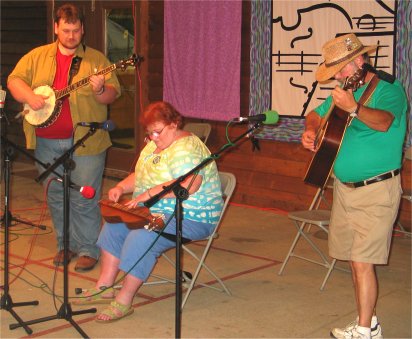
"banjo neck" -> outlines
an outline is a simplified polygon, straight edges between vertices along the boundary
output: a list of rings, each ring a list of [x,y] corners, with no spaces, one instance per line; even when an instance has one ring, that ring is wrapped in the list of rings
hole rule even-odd
[[[117,68],[117,64],[113,64],[103,69],[98,72],[93,74],[74,83],[62,89],[58,90],[55,91],[56,100],[62,99],[68,95],[72,92],[88,84],[89,80],[92,75],[104,75],[113,71]]]

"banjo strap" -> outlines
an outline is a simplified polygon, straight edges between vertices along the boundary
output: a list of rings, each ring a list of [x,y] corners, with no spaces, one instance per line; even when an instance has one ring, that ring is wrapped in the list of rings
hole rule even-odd
[[[82,59],[81,57],[77,56],[73,58],[70,69],[69,74],[68,86],[69,85],[70,85],[72,81],[74,76],[78,73]],[[86,50],[86,46],[84,45],[83,44],[83,48],[84,52]]]

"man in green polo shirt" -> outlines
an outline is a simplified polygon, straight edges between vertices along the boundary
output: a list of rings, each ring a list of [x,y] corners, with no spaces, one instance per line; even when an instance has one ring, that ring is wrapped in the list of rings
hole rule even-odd
[[[374,265],[387,264],[391,241],[393,225],[397,215],[401,196],[400,168],[406,128],[407,99],[401,83],[394,79],[379,80],[371,96],[362,105],[359,101],[375,74],[367,70],[368,52],[374,50],[377,46],[364,46],[354,34],[346,34],[327,42],[323,48],[324,63],[320,65],[316,73],[316,78],[320,83],[334,78],[343,84],[345,80],[354,76],[355,72],[363,69],[364,78],[356,91],[336,86],[326,100],[306,116],[306,130],[302,136],[302,145],[312,151],[317,151],[316,134],[325,117],[333,105],[346,112],[350,117],[333,169],[336,178],[334,187],[332,212],[328,241],[330,256],[339,260],[349,261],[352,273],[358,317],[344,328],[333,328],[330,334],[336,338],[382,338],[382,330],[375,313],[378,294],[378,285]]]

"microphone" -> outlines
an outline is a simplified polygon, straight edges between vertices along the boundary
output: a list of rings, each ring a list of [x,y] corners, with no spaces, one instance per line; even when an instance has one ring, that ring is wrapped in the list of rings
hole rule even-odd
[[[6,91],[2,90],[2,86],[0,86],[0,109],[3,109],[4,107],[6,95]]]
[[[81,193],[84,198],[88,199],[92,199],[95,195],[95,190],[93,187],[89,186],[79,186],[73,183],[71,183],[70,182],[69,187]],[[61,178],[57,178],[56,180],[62,183],[63,183],[63,180]]]
[[[252,123],[257,122],[261,122],[264,124],[275,124],[279,121],[279,116],[277,112],[275,111],[267,111],[263,113],[253,116],[245,117],[241,117],[233,119],[234,122],[250,122]]]
[[[10,123],[8,119],[6,114],[3,114],[4,104],[5,106],[6,91],[2,89],[2,87],[0,84],[0,121],[4,118],[8,126]]]
[[[115,123],[111,120],[107,120],[103,122],[80,122],[77,124],[78,126],[89,127],[92,129],[102,129],[108,131],[112,131],[116,128]]]
[[[395,80],[395,77],[392,75],[384,71],[375,69],[373,66],[367,63],[364,63],[362,67],[362,68],[375,74],[377,74],[378,78],[392,84]]]

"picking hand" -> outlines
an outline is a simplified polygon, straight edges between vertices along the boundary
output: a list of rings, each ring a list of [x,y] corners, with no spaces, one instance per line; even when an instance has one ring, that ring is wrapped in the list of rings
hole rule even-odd
[[[316,151],[316,147],[315,142],[316,136],[315,132],[311,130],[307,130],[302,134],[302,138],[301,141],[303,146],[307,149],[314,152]]]
[[[27,103],[32,109],[36,111],[42,109],[46,104],[46,100],[50,97],[48,96],[37,94],[33,94],[33,96],[30,96],[30,97]]]

